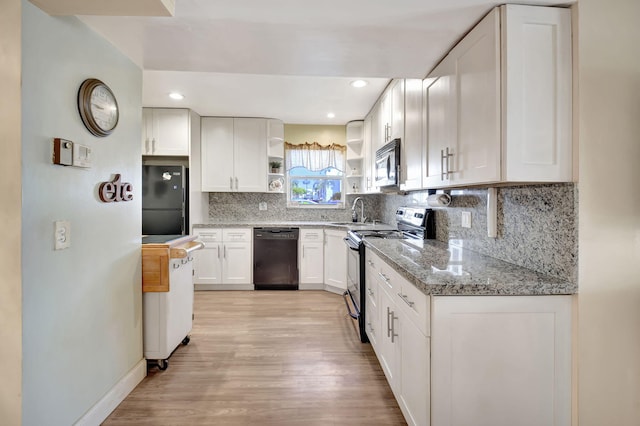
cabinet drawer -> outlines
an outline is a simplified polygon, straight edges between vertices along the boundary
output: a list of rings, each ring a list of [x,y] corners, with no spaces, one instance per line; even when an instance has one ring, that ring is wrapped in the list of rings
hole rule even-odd
[[[252,239],[252,229],[248,228],[231,228],[227,229],[223,229],[222,238],[223,236],[223,241],[228,242],[250,242]]]
[[[219,228],[194,228],[193,231],[194,235],[197,235],[199,240],[205,243],[208,242],[218,242],[222,241],[222,230]]]
[[[322,242],[323,240],[324,234],[322,229],[300,229],[299,236],[300,241],[311,241]]]
[[[403,278],[402,283],[396,295],[400,300],[397,301],[397,305],[425,336],[430,336],[430,297],[425,294],[413,285]]]
[[[366,276],[373,280],[375,280],[381,284],[384,284],[383,288],[390,294],[394,294],[394,290],[398,292],[400,284],[399,275],[390,267],[376,255],[369,250],[365,250],[366,268]]]

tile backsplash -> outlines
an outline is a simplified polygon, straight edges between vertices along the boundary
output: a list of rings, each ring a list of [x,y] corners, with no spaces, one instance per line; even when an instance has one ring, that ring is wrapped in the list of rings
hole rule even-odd
[[[276,222],[285,221],[351,221],[351,207],[356,195],[347,195],[345,209],[299,208],[286,208],[286,194],[278,193],[241,193],[209,193],[209,222],[255,221],[259,222],[272,221]],[[365,216],[371,219],[381,220],[380,211],[380,204],[381,196],[377,194],[361,195],[365,205]],[[262,201],[267,203],[267,210],[259,211],[259,205]],[[360,203],[358,203],[357,211],[360,216]]]
[[[467,189],[451,191],[452,201],[449,207],[435,209],[436,217],[437,239],[464,247],[496,258],[577,283],[577,184],[550,184],[546,185],[533,185],[497,188],[497,220],[498,238],[487,237],[487,189]],[[393,223],[396,208],[403,205],[426,204],[427,192],[422,191],[401,195],[386,195],[381,201],[382,215],[385,222]],[[462,211],[471,212],[472,228],[461,228]]]
[[[437,239],[453,244],[540,272],[577,283],[577,184],[547,184],[498,188],[498,237],[494,238],[487,237],[487,218],[486,214],[487,188],[451,190],[452,204],[445,208],[435,208],[436,216]],[[356,195],[347,195],[347,209],[286,208],[286,194],[262,193],[209,193],[209,222],[253,221],[257,222],[306,221],[323,221],[334,222],[351,220],[351,206]],[[426,205],[427,191],[417,191],[407,195],[385,194],[371,194],[361,196],[365,202],[365,215],[371,219],[376,219],[395,225],[395,212],[397,207],[405,205]],[[471,213],[471,228],[461,228],[461,218],[463,210]],[[259,202],[267,202],[267,211],[259,211]]]

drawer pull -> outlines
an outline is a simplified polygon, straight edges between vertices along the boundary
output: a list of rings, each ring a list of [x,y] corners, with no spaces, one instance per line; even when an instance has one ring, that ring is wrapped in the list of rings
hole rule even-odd
[[[384,274],[380,272],[378,272],[379,275],[382,279],[383,280],[388,284],[389,282],[389,278]]]
[[[408,296],[400,293],[398,293],[398,295],[409,307],[413,308],[415,304],[415,302],[408,300]]]
[[[177,263],[173,263],[173,268],[176,269],[180,268],[181,265],[180,264],[176,262]]]
[[[367,288],[368,294],[371,296],[375,295],[374,294],[374,292],[369,288]]]

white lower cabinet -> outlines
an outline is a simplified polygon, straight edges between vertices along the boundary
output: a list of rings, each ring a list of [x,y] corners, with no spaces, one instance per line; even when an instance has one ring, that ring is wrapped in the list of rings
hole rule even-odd
[[[542,425],[567,426],[571,424],[571,296],[433,296],[432,335],[432,418],[432,424],[437,426],[464,425],[469,424],[499,426],[525,425],[538,426]]]
[[[324,234],[325,238],[324,255],[324,283],[332,289],[342,291],[346,290],[347,286],[347,264],[348,248],[344,241],[347,233],[343,230],[339,230],[325,229]]]
[[[194,272],[194,283],[197,289],[233,289],[236,285],[240,289],[250,289],[252,284],[252,230],[248,228],[231,228],[227,229],[215,228],[194,228],[194,234],[198,236],[198,240],[204,243],[204,248],[195,253]]]
[[[299,267],[299,283],[304,289],[304,285],[322,285],[324,282],[324,233],[323,229],[300,229],[299,240]]]
[[[378,308],[371,311],[378,313],[378,317],[367,317],[367,333],[374,347],[382,368],[406,420],[409,425],[419,426],[428,425],[430,417],[430,345],[426,318],[429,314],[429,297],[422,293],[393,270],[376,255],[366,250],[366,281],[368,297],[365,309],[368,314],[370,298],[377,299]]]
[[[488,425],[495,426],[530,425],[571,426],[572,322],[572,296],[426,296],[368,249],[366,253],[367,333],[386,377],[408,424],[421,426]]]

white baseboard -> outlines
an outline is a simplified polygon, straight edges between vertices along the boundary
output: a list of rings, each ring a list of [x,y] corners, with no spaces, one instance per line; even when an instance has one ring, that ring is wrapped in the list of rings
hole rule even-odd
[[[147,360],[143,358],[108,392],[81,417],[75,424],[78,426],[93,426],[101,424],[113,411],[145,377],[147,373]]]
[[[312,284],[306,283],[300,283],[299,286],[299,290],[324,290],[324,284],[322,283],[310,283]]]
[[[225,290],[254,290],[254,284],[194,284],[194,290],[197,291]]]
[[[330,292],[341,295],[347,290],[343,289],[331,285],[325,284],[324,286],[324,290]]]

